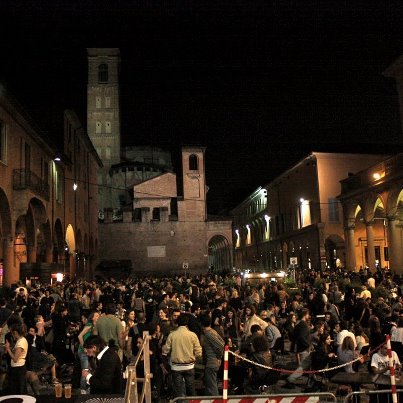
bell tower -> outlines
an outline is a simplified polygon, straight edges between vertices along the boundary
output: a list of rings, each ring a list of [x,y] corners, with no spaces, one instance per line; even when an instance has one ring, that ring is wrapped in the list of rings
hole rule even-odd
[[[183,182],[183,202],[178,207],[179,209],[178,214],[180,221],[205,221],[207,217],[206,206],[206,193],[207,191],[205,179],[205,147],[187,146],[182,148],[182,160]]]
[[[87,128],[88,134],[96,150],[104,165],[98,178],[100,201],[100,208],[114,207],[115,201],[111,194],[111,179],[109,175],[109,171],[111,166],[120,162],[121,148],[120,119],[119,78],[120,54],[119,48],[87,48],[88,60],[87,110]]]

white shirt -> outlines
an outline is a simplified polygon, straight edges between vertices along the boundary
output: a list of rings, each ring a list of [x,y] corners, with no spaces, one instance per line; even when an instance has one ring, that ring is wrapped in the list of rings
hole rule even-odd
[[[341,346],[343,342],[344,338],[348,336],[352,338],[354,344],[354,348],[357,348],[357,344],[355,336],[353,333],[345,329],[344,329],[337,334],[336,341],[337,346]]]
[[[20,367],[26,364],[26,357],[28,349],[28,343],[25,337],[20,337],[22,338],[18,339],[13,350],[15,351],[17,348],[21,348],[23,351],[20,356],[17,362],[14,362],[11,358],[11,367]]]
[[[384,356],[378,353],[374,353],[371,360],[371,367],[374,367],[378,369],[389,367],[389,359],[388,355]],[[396,364],[400,366],[400,362],[398,357],[395,351],[392,351],[392,360],[393,358],[394,367],[396,367]],[[390,375],[390,371],[389,370],[384,373],[384,375]]]

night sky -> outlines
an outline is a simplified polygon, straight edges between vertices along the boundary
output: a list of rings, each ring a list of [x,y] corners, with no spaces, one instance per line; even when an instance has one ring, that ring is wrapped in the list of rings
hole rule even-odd
[[[178,150],[181,145],[198,144],[206,146],[209,212],[216,213],[225,208],[233,207],[257,187],[265,184],[311,151],[332,150],[357,151],[381,151],[383,145],[403,143],[398,110],[398,100],[394,81],[381,73],[403,53],[402,29],[403,5],[401,0],[376,1],[333,0],[219,1],[91,1],[61,0],[41,1],[1,0],[0,5],[0,75],[42,125],[51,133],[53,111],[73,106],[86,125],[87,47],[119,47],[121,51],[121,95],[123,144],[147,144]]]

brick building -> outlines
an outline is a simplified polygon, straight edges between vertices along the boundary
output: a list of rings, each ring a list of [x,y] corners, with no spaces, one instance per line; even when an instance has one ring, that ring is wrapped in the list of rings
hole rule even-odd
[[[100,201],[99,220],[99,230],[101,265],[105,270],[102,274],[107,275],[109,268],[115,268],[131,266],[136,272],[159,271],[179,271],[183,270],[195,272],[207,271],[209,265],[219,269],[230,269],[232,265],[232,231],[230,218],[217,219],[208,216],[206,206],[207,187],[205,177],[205,148],[197,146],[182,147],[179,173],[175,173],[169,152],[156,147],[133,146],[121,147],[119,80],[120,53],[118,48],[89,48],[88,52],[87,123],[88,133],[103,164],[98,176]]]
[[[58,129],[51,133],[45,133],[39,128],[5,86],[0,86],[0,257],[3,261],[2,283],[8,285],[17,281],[33,277],[38,277],[47,282],[56,277],[56,273],[86,276],[91,273],[97,262],[98,224],[97,216],[98,201],[95,183],[98,168],[102,165],[86,133],[74,112],[69,109],[54,118],[58,123]],[[51,144],[50,138],[64,138],[64,143],[60,147]]]

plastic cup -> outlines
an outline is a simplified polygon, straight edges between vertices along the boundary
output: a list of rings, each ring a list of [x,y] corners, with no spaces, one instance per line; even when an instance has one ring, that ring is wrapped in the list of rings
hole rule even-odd
[[[65,384],[64,387],[64,395],[66,399],[70,399],[72,395],[72,385],[70,384]]]
[[[60,398],[62,397],[63,387],[62,383],[57,383],[53,386],[55,386],[55,394],[56,398]]]

